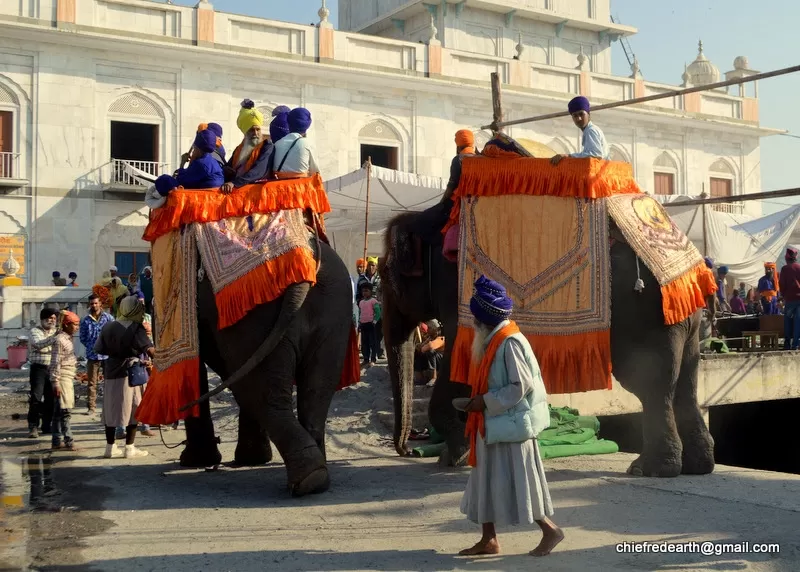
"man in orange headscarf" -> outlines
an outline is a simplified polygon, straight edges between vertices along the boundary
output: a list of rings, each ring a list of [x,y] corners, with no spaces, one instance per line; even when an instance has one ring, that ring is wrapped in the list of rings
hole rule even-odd
[[[473,131],[464,129],[456,132],[455,139],[457,153],[451,162],[450,175],[446,189],[440,203],[423,211],[416,219],[410,229],[414,236],[414,263],[412,268],[404,274],[418,277],[423,275],[422,248],[422,241],[431,244],[438,244],[442,239],[441,230],[449,219],[453,204],[452,196],[459,184],[462,168],[462,162],[464,158],[477,156]]]
[[[74,382],[77,366],[77,361],[74,351],[73,338],[79,327],[80,321],[78,316],[72,312],[63,310],[60,317],[61,322],[60,331],[57,335],[53,344],[52,356],[49,368],[49,372],[54,400],[54,411],[52,423],[52,449],[59,449],[65,448],[72,451],[76,450],[71,429],[71,411],[75,406],[74,387]]]

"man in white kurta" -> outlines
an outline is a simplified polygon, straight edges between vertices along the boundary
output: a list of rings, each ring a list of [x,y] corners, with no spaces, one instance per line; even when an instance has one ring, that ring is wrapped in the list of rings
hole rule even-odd
[[[529,344],[514,322],[509,320],[513,304],[503,286],[482,276],[475,284],[475,291],[470,306],[475,319],[475,330],[470,377],[473,398],[465,408],[469,413],[467,431],[471,439],[470,463],[473,467],[461,505],[461,510],[470,520],[483,526],[483,537],[474,547],[460,551],[461,555],[496,554],[501,552],[495,529],[496,525],[538,524],[544,534],[541,542],[530,554],[536,556],[547,555],[564,537],[563,531],[548,518],[554,512],[539,451],[536,435],[549,425],[549,414],[544,386],[536,359]]]

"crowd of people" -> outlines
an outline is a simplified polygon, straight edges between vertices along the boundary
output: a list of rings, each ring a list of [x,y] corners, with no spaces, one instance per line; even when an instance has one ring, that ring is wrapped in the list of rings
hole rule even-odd
[[[788,247],[784,257],[786,263],[779,273],[775,262],[764,262],[764,274],[758,281],[756,287],[751,287],[740,281],[738,288],[728,289],[729,268],[723,265],[716,267],[716,276],[717,290],[715,302],[715,313],[729,313],[739,315],[784,315],[784,349],[790,350],[800,349],[800,316],[798,312],[800,305],[800,268],[797,249]],[[707,267],[714,270],[715,266],[713,259],[705,258]]]

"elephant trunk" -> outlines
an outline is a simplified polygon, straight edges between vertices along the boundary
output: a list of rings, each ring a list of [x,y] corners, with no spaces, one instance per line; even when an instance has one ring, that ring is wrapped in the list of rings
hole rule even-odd
[[[394,412],[394,425],[393,440],[397,453],[402,456],[407,456],[411,453],[407,446],[412,426],[414,369],[414,343],[412,330],[411,334],[399,340],[391,339],[387,340],[389,348],[388,354],[389,370],[392,387]]]
[[[270,333],[247,361],[225,381],[209,392],[192,402],[183,406],[180,410],[184,411],[216,395],[246,377],[265,359],[272,353],[287,331],[297,313],[302,307],[311,288],[311,284],[307,282],[290,285],[284,293],[280,312],[273,328]]]

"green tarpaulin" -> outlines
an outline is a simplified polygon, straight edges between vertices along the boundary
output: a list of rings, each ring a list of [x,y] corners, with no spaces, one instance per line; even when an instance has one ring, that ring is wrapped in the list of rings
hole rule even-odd
[[[618,452],[618,446],[615,442],[596,438],[600,428],[599,420],[594,416],[581,416],[577,410],[566,407],[555,408],[550,405],[550,416],[551,420],[549,428],[541,432],[538,437],[539,446],[542,458],[550,458],[583,455],[605,454]]]

